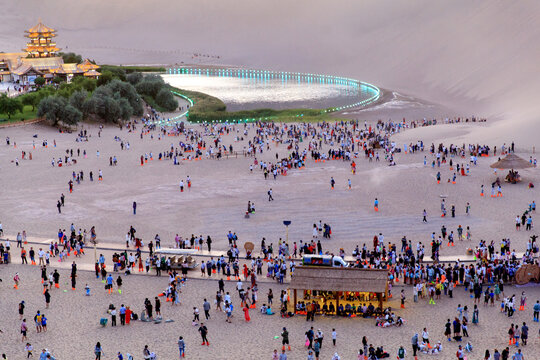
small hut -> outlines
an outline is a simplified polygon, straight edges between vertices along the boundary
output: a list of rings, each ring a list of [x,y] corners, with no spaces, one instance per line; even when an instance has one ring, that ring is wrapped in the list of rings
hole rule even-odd
[[[381,309],[383,308],[383,300],[386,300],[388,289],[388,271],[384,269],[335,268],[334,267],[300,266],[295,268],[294,275],[291,280],[290,287],[293,291],[294,307],[296,307],[298,300],[297,290],[303,290],[303,299],[318,302],[335,301],[335,308],[339,308],[340,300],[344,303],[365,302],[376,301]]]
[[[534,167],[531,163],[512,153],[507,155],[507,156],[491,165],[490,166],[491,168],[500,169],[509,169],[509,171],[505,178],[506,181],[514,184],[521,181],[521,176],[516,169],[522,169]]]
[[[533,167],[529,162],[514,154],[515,153],[511,153],[507,155],[507,156],[491,165],[490,168],[505,169],[521,169]]]

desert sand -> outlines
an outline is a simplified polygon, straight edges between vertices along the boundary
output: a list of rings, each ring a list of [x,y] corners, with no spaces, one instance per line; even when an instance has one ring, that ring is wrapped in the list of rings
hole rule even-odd
[[[157,159],[158,153],[181,141],[183,137],[152,138],[106,126],[99,137],[97,125],[84,125],[91,136],[88,142],[75,142],[76,134],[60,133],[42,124],[1,129],[3,137],[9,135],[12,145],[0,145],[3,211],[0,218],[6,235],[13,240],[17,232],[25,230],[36,249],[54,239],[58,228],[89,228],[95,224],[100,247],[122,250],[126,231],[133,225],[146,243],[159,233],[164,247],[173,247],[175,234],[212,236],[216,251],[227,250],[226,233],[232,231],[238,233],[240,249],[245,241],[255,242],[257,254],[262,237],[275,244],[286,235],[282,220],[291,220],[288,243],[310,240],[312,224],[321,220],[333,226],[332,240],[323,240],[324,249],[336,252],[343,247],[349,256],[355,245],[370,244],[374,235],[382,231],[387,242],[398,243],[404,234],[415,243],[429,244],[431,232],[439,232],[442,224],[455,231],[458,225],[471,226],[472,242],[458,241],[455,247],[443,247],[441,257],[468,259],[464,252],[482,239],[499,241],[504,237],[511,237],[513,250],[524,252],[528,237],[535,232],[515,231],[514,219],[535,197],[536,191],[526,187],[528,182],[538,183],[537,169],[521,171],[525,181],[516,185],[503,185],[503,198],[479,197],[480,185],[485,184],[487,193],[495,176],[489,166],[496,158],[480,158],[468,177],[459,177],[456,185],[444,181],[452,175],[447,166],[441,168],[443,183],[437,186],[435,178],[436,169],[423,165],[423,157],[432,158],[428,150],[415,154],[397,154],[395,166],[389,167],[385,161],[371,163],[361,155],[357,160],[357,175],[351,175],[349,163],[341,160],[316,163],[309,159],[304,170],[290,170],[286,177],[264,180],[261,170],[248,171],[253,158],[240,156],[216,160],[184,161],[178,166]],[[236,306],[234,323],[226,325],[224,314],[212,311],[208,323],[211,347],[201,347],[196,327],[191,326],[192,306],[202,307],[202,298],[214,299],[217,280],[201,280],[198,271],[191,273],[181,296],[182,305],[174,308],[164,303],[163,316],[175,322],[158,324],[134,322],[129,327],[101,328],[99,321],[110,303],[129,305],[140,314],[144,298],[153,298],[167,286],[167,279],[137,274],[125,277],[123,294],[106,294],[102,283],[93,276],[93,252],[88,248],[85,256],[78,260],[79,274],[76,292],[69,289],[69,269],[72,258],[60,263],[54,259],[51,266],[61,271],[61,288],[52,290],[52,306],[45,312],[49,320],[48,333],[38,335],[30,325],[29,340],[37,350],[46,346],[58,359],[69,358],[75,351],[77,358],[92,359],[95,341],[101,341],[107,358],[112,358],[119,351],[132,353],[138,360],[146,343],[161,358],[171,359],[177,356],[177,336],[186,338],[188,358],[245,359],[269,359],[274,348],[280,348],[280,340],[273,339],[284,325],[290,330],[293,350],[288,353],[289,359],[305,359],[304,334],[310,325],[301,317],[286,318],[264,316],[252,310],[252,322],[245,323],[240,313],[233,282],[227,282],[226,290],[231,292]],[[427,326],[433,340],[442,340],[445,348],[439,359],[454,359],[457,343],[446,343],[443,333],[446,318],[453,318],[458,302],[471,307],[472,301],[463,288],[457,288],[453,300],[444,297],[435,307],[422,300],[395,312],[408,321],[403,328],[382,329],[374,326],[374,320],[317,318],[314,325],[327,335],[320,358],[329,360],[336,350],[343,359],[355,359],[364,334],[373,345],[382,345],[394,356],[400,344],[410,350],[410,336]],[[27,319],[44,307],[38,268],[20,264],[19,252],[14,250],[14,263],[0,268],[1,288],[6,295],[0,301],[5,314],[0,338],[10,359],[24,358],[24,345],[20,341],[17,303],[24,299],[27,303]],[[532,341],[524,350],[529,359],[538,353],[538,325],[533,323],[530,307],[510,320],[500,312],[498,305],[493,308],[480,308],[480,325],[468,327],[475,350],[468,359],[478,359],[486,348],[502,350],[506,342],[509,323],[528,321]],[[447,136],[460,137],[489,125],[485,123],[445,124],[403,131],[392,138],[400,145],[423,139],[426,146]],[[71,149],[82,149],[76,165],[59,168],[51,166],[51,160]],[[224,144],[240,151],[254,134],[251,125],[243,141],[234,141],[237,135],[242,136],[243,125],[237,126],[240,131],[223,136]],[[288,153],[286,146],[271,144],[271,150],[257,156],[259,160],[271,160]],[[258,298],[263,300],[269,287],[276,294],[288,284],[278,285],[262,276]],[[440,218],[440,195],[457,208],[456,218]],[[506,294],[526,291],[530,304],[540,297],[539,287],[508,287]],[[85,171],[85,180],[69,195],[68,184],[72,171]],[[178,182],[190,175],[193,185],[189,191],[179,192]],[[243,216],[248,199],[256,204],[256,213],[247,219]],[[61,215],[56,210],[55,203],[61,193],[66,194],[66,203]],[[18,271],[22,280],[19,291],[12,289],[11,277]],[[338,346],[334,349],[329,344],[332,327],[338,331]],[[140,167],[140,155],[152,152],[155,159]],[[103,172],[104,181],[88,181],[89,170],[96,176],[100,168]],[[122,150],[114,135],[130,143],[130,150]],[[374,214],[372,206],[375,196],[380,200],[380,211]],[[384,305],[399,309],[399,300],[395,297]],[[266,192],[271,186],[276,201],[268,203]],[[32,153],[32,160],[20,160],[22,150]],[[93,295],[85,298],[83,288],[87,282]],[[118,166],[109,166],[109,156],[118,157]],[[428,211],[428,224],[422,224],[422,209]],[[336,190],[331,190],[329,184],[331,175],[337,181]],[[108,265],[113,251],[97,250],[106,256]],[[471,203],[471,215],[465,216],[466,201]],[[137,215],[132,214],[132,201],[138,202]],[[412,300],[412,288],[406,287],[407,297]],[[45,138],[50,143],[46,149],[40,145]],[[349,177],[353,185],[351,191],[346,187]],[[396,296],[402,287],[397,285],[393,290]],[[526,159],[535,154],[518,153]],[[11,162],[18,157],[21,165]]]
[[[24,46],[23,31],[40,20],[58,30],[57,44],[65,51],[78,52],[103,64],[171,64],[224,65],[349,76],[387,89],[388,101],[367,109],[352,110],[339,115],[365,121],[479,116],[489,120],[485,123],[447,124],[404,131],[391,137],[399,147],[422,140],[428,149],[430,143],[481,144],[500,147],[515,141],[517,154],[528,160],[537,144],[540,82],[537,71],[540,3],[530,0],[514,3],[498,0],[488,2],[415,0],[401,3],[387,1],[339,2],[288,1],[153,1],[51,1],[3,1],[0,17],[0,51],[17,52]],[[445,181],[453,175],[447,166],[441,169],[443,183],[436,185],[436,170],[423,164],[424,155],[431,161],[430,153],[398,154],[393,167],[359,157],[356,176],[351,174],[348,161],[307,162],[305,169],[290,171],[286,177],[265,180],[259,168],[249,171],[253,158],[240,156],[221,160],[182,161],[178,167],[155,156],[182,138],[152,138],[106,126],[99,138],[97,124],[84,125],[91,135],[88,142],[75,142],[76,137],[36,123],[22,127],[0,128],[0,222],[13,247],[16,233],[26,229],[32,247],[46,246],[60,228],[96,226],[100,249],[109,264],[113,251],[122,249],[130,224],[146,242],[159,233],[164,247],[172,247],[175,234],[212,236],[215,255],[227,249],[227,231],[238,233],[240,249],[246,241],[254,242],[257,254],[262,236],[275,245],[286,235],[282,220],[291,220],[288,243],[311,240],[312,224],[320,220],[332,226],[332,240],[322,240],[325,250],[336,252],[342,247],[348,256],[356,245],[370,247],[374,234],[383,233],[387,242],[398,243],[402,236],[425,245],[427,259],[431,232],[439,232],[442,224],[455,231],[458,225],[471,226],[472,240],[441,249],[444,259],[470,259],[464,253],[483,239],[499,244],[501,238],[510,238],[515,251],[522,254],[533,232],[515,231],[514,220],[536,197],[540,176],[536,168],[522,171],[523,183],[503,186],[503,198],[479,197],[482,183],[488,192],[496,176],[490,166],[497,158],[480,158],[468,177],[458,177],[456,185]],[[177,336],[185,337],[187,359],[270,359],[273,350],[282,348],[278,337],[284,325],[289,329],[292,348],[287,359],[306,359],[304,332],[311,326],[301,317],[264,316],[252,309],[250,324],[244,321],[233,282],[225,283],[236,307],[232,324],[225,323],[225,315],[212,309],[208,323],[210,347],[201,346],[197,329],[191,323],[193,305],[201,309],[204,296],[212,302],[218,287],[216,279],[201,279],[198,270],[190,274],[177,308],[163,302],[163,317],[175,322],[158,324],[137,322],[123,328],[98,325],[109,304],[128,305],[140,315],[145,297],[151,299],[165,289],[168,279],[138,274],[124,276],[123,293],[107,294],[93,274],[93,252],[90,248],[78,262],[77,290],[71,291],[68,276],[72,257],[61,263],[54,258],[50,268],[61,271],[60,289],[53,289],[50,309],[45,309],[38,268],[20,264],[19,250],[13,250],[14,264],[0,265],[0,306],[4,314],[0,327],[0,351],[10,359],[25,359],[16,304],[24,299],[29,327],[28,341],[34,346],[34,359],[42,348],[48,348],[57,359],[92,359],[95,342],[102,343],[106,359],[114,359],[118,351],[141,359],[145,343],[162,359],[178,359]],[[375,346],[383,345],[393,358],[402,344],[411,358],[411,336],[427,327],[432,342],[442,341],[444,349],[437,359],[455,359],[457,343],[448,343],[443,335],[445,319],[455,317],[458,303],[472,307],[472,300],[462,287],[456,289],[453,300],[444,296],[434,307],[423,300],[413,304],[411,287],[394,286],[394,298],[386,303],[407,321],[404,327],[377,328],[372,320],[317,317],[313,326],[326,334],[320,359],[331,359],[336,350],[343,359],[356,359],[363,335]],[[540,298],[540,288],[507,286],[504,293],[528,295],[527,308],[508,319],[498,308],[480,308],[480,323],[469,326],[470,342],[475,346],[469,360],[483,359],[484,350],[506,347],[508,324],[528,322],[530,343],[522,349],[527,360],[540,358],[539,326],[532,322],[531,305]],[[77,157],[77,165],[59,168],[51,166],[51,160],[64,155],[67,149],[86,150],[88,158]],[[288,285],[279,285],[263,276],[259,283],[259,299],[264,300],[270,287],[276,295]],[[37,310],[44,311],[49,320],[47,333],[36,334],[32,319]],[[289,154],[285,146],[271,143],[271,150],[257,157],[267,161]],[[254,134],[252,127],[244,141],[234,141],[235,133],[223,137],[224,142],[240,152]],[[440,218],[440,196],[457,209],[456,218]],[[69,194],[68,184],[72,171],[84,171],[86,179]],[[191,176],[193,188],[180,194],[177,183]],[[405,309],[399,309],[398,291],[406,290],[408,301]],[[255,203],[256,213],[246,220],[244,214],[248,200]],[[152,152],[155,159],[140,167],[140,155]],[[62,192],[67,203],[59,215],[55,205]],[[93,171],[95,179],[100,168],[105,180],[88,182],[88,172]],[[332,327],[339,333],[336,349],[330,345]],[[114,135],[130,143],[131,150],[122,150]],[[11,279],[17,271],[21,278],[20,288],[15,290]],[[380,212],[373,213],[373,198],[380,199]],[[271,186],[276,201],[268,203],[266,193]],[[21,160],[21,151],[32,152],[32,160]],[[118,157],[118,166],[109,167],[110,156]],[[422,224],[422,209],[428,212],[428,224]],[[84,296],[84,284],[91,286],[91,297]],[[132,214],[132,201],[138,201],[137,215]],[[330,190],[330,176],[336,180],[336,190]],[[471,215],[465,215],[466,202],[471,203]],[[538,186],[528,190],[529,181]],[[47,149],[40,144],[48,139]]]

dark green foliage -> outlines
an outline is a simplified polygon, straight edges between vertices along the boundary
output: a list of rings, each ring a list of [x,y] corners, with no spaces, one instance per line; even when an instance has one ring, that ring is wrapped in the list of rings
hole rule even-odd
[[[175,110],[178,106],[178,102],[168,88],[169,87],[163,87],[158,93],[155,99],[156,104],[167,111],[171,112]]]
[[[147,75],[136,85],[136,89],[138,93],[143,95],[147,95],[155,99],[157,95],[161,88],[165,86],[165,83],[161,77],[157,75]]]
[[[62,52],[58,54],[63,58],[64,63],[74,63],[78,64],[82,63],[82,56],[78,54],[72,53],[74,52],[62,53]]]
[[[143,77],[142,73],[138,72],[132,72],[134,73],[129,73],[126,77],[127,81],[134,86],[138,84],[143,78]]]
[[[65,98],[60,96],[48,96],[39,103],[37,114],[38,117],[44,117],[53,126],[61,122],[72,125],[77,124],[82,118],[82,113],[78,110],[69,104]]]
[[[38,86],[43,86],[45,84],[46,80],[42,77],[38,77],[34,80],[34,84]]]
[[[41,97],[38,92],[31,92],[20,96],[19,97],[23,105],[27,105],[32,106],[32,111],[34,111],[36,106],[38,105],[41,99]]]
[[[22,112],[23,110],[23,105],[21,101],[17,98],[10,98],[6,95],[4,94],[0,96],[0,113],[3,113],[8,115],[8,119],[10,119],[12,114],[13,115],[18,112]]]
[[[52,80],[52,82],[56,84],[60,84],[60,83],[64,82],[64,79],[58,76],[55,76]]]
[[[84,103],[88,97],[88,93],[87,91],[83,89],[84,90],[78,90],[73,92],[70,97],[69,100],[69,104],[78,110],[82,112]]]

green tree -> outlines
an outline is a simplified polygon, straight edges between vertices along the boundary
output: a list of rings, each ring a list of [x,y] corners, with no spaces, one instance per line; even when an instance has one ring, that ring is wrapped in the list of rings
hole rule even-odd
[[[20,97],[23,105],[27,105],[32,106],[32,111],[34,111],[36,106],[38,105],[41,99],[40,95],[36,92],[30,92]]]
[[[71,125],[75,125],[82,119],[82,115],[81,111],[70,105],[67,105],[63,110],[61,114],[61,120],[65,123]]]
[[[64,79],[58,76],[55,76],[52,80],[53,83],[58,84],[62,84],[60,83],[64,82]]]
[[[143,79],[143,75],[139,72],[134,72],[127,75],[126,78],[127,81],[134,86],[138,84]]]
[[[178,106],[178,102],[170,91],[165,87],[163,87],[158,93],[155,99],[157,105],[158,105],[167,111],[174,111]]]
[[[50,124],[54,126],[61,120],[63,108],[64,108],[68,105],[66,99],[62,97],[58,96],[49,96],[43,99],[42,99],[38,106],[37,115],[39,117],[44,117]]]
[[[8,97],[5,93],[0,98],[0,113],[6,114],[8,115],[8,119],[10,119],[12,114],[13,115],[18,112],[22,112],[23,110],[23,106],[21,102],[18,98],[12,98]]]
[[[143,113],[142,102],[134,87],[129,83],[118,80],[112,80],[106,87],[109,94],[117,99],[121,98],[125,98],[129,103],[132,109],[132,114],[140,117]]]
[[[154,75],[147,75],[136,85],[136,89],[139,94],[148,95],[155,99],[158,93],[165,84],[163,80],[160,76]]]
[[[72,52],[67,52],[69,53],[61,53],[58,55],[62,56],[64,63],[75,63],[80,64],[82,61],[82,56],[78,54],[76,54]]]
[[[102,73],[100,77],[99,77],[97,81],[97,85],[98,87],[104,85],[113,80],[114,77],[112,72],[108,71],[102,71]]]
[[[120,116],[122,120],[126,120],[126,121],[130,119],[133,113],[133,109],[127,99],[123,98],[122,98],[118,100],[119,107],[120,105],[121,114]]]
[[[45,78],[41,77],[37,77],[34,81],[34,84],[38,86],[39,87],[43,86],[44,85],[46,81]]]
[[[72,125],[78,123],[82,118],[82,113],[67,102],[65,98],[58,96],[48,96],[41,101],[38,106],[37,117],[45,117],[50,124],[54,126],[61,122]]]
[[[69,99],[69,104],[79,111],[83,111],[83,106],[88,96],[88,92],[87,91],[83,89],[84,90],[78,90],[73,92]]]

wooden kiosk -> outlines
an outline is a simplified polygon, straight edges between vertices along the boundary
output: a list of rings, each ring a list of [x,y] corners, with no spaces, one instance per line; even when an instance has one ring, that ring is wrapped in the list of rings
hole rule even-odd
[[[292,291],[295,310],[298,302],[298,290],[302,290],[305,299],[306,293],[315,291],[328,293],[331,292],[336,303],[336,310],[339,306],[340,297],[347,293],[362,293],[371,296],[375,295],[375,299],[381,309],[383,309],[383,301],[387,300],[388,288],[388,271],[385,269],[370,269],[305,266],[300,266],[295,268],[294,274],[289,287]]]

